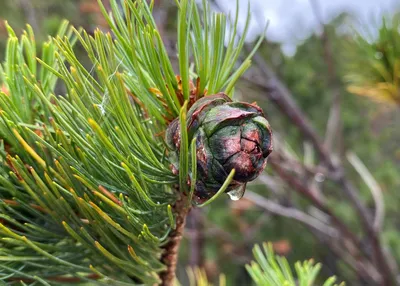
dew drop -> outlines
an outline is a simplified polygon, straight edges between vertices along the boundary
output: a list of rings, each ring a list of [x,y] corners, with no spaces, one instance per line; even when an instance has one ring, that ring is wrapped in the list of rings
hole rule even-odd
[[[244,186],[241,186],[228,192],[227,193],[232,201],[236,201],[242,198],[245,192],[246,185],[242,185]]]
[[[325,181],[325,175],[321,173],[317,173],[314,178],[316,182],[317,181],[319,183],[321,183]]]

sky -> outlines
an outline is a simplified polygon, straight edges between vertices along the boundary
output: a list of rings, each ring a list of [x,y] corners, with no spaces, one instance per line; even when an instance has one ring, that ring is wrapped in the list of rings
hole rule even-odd
[[[268,28],[266,34],[269,41],[282,43],[282,48],[286,54],[294,54],[297,43],[298,44],[312,34],[319,31],[320,27],[313,11],[310,1],[313,1],[318,3],[322,21],[326,23],[339,14],[343,12],[348,12],[355,16],[364,25],[374,26],[379,22],[383,14],[392,14],[396,7],[400,7],[400,0],[250,0],[252,19],[249,31],[248,39],[253,40],[261,33],[266,21],[269,21]],[[224,12],[233,14],[235,10],[236,4],[236,0],[214,0]],[[243,22],[246,17],[248,0],[240,0],[240,6],[239,13]]]

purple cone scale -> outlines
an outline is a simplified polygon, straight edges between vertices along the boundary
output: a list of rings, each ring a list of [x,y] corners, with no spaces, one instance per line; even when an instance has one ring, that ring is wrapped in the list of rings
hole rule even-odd
[[[270,126],[261,109],[257,105],[241,102],[233,102],[226,94],[220,93],[215,95],[206,96],[196,101],[187,113],[187,123],[189,142],[196,137],[197,177],[195,189],[195,200],[199,203],[205,202],[218,191],[231,171],[235,168],[235,174],[233,179],[226,192],[235,192],[243,195],[246,183],[255,179],[265,168],[267,156],[272,152],[272,134]],[[179,166],[178,162],[180,145],[180,129],[179,118],[169,124],[166,135],[166,140],[169,147],[172,161],[175,168]]]

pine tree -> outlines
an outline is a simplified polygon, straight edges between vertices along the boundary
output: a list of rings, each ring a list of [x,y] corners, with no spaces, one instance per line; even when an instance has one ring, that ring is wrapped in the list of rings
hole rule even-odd
[[[8,285],[64,285],[68,283],[95,285],[173,284],[178,251],[186,216],[190,208],[207,205],[225,191],[240,199],[248,180],[254,179],[265,166],[265,159],[272,150],[270,128],[260,109],[255,105],[231,102],[235,83],[250,65],[250,58],[261,42],[262,37],[241,65],[237,66],[249,23],[249,17],[241,37],[237,36],[238,14],[228,27],[226,15],[210,12],[205,0],[200,11],[194,1],[178,0],[178,35],[179,73],[175,72],[152,16],[152,5],[144,1],[111,1],[112,14],[98,0],[111,32],[78,30],[64,22],[57,35],[41,45],[36,43],[33,31],[30,25],[19,39],[11,27],[7,26],[9,37],[5,59],[1,66],[0,121],[1,152],[0,185],[0,279]],[[239,148],[252,148],[246,158],[220,150],[221,154],[208,154],[223,147],[213,133],[224,142],[232,136],[239,136]],[[268,281],[259,280],[260,269],[254,263],[248,270],[260,285],[270,285]],[[214,160],[226,160],[232,168],[231,173],[220,170]],[[255,164],[252,169],[240,170],[246,159]],[[87,58],[78,58],[77,48],[85,50]],[[217,126],[214,119],[222,113],[228,116],[217,119],[224,123]],[[247,138],[255,129],[261,139]],[[202,147],[205,141],[214,142],[209,149]],[[313,270],[308,285],[312,283],[317,270]],[[89,60],[91,69],[87,69],[82,63]],[[199,157],[199,146],[206,151]],[[279,276],[282,270],[271,269]]]

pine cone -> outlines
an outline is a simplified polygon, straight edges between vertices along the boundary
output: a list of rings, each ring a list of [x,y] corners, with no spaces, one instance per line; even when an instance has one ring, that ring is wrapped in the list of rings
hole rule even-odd
[[[234,102],[226,95],[222,93],[204,97],[194,103],[187,113],[187,123],[189,143],[195,136],[196,140],[197,168],[198,172],[195,190],[195,200],[200,203],[209,199],[218,191],[226,179],[231,170],[235,168],[235,174],[233,179],[226,192],[235,192],[235,197],[240,198],[243,194],[246,183],[255,179],[265,168],[267,156],[272,152],[272,134],[270,126],[261,109],[257,105],[241,102]],[[179,119],[175,119],[169,126],[166,133],[166,140],[171,152],[172,163],[177,169],[180,146],[180,128]]]

